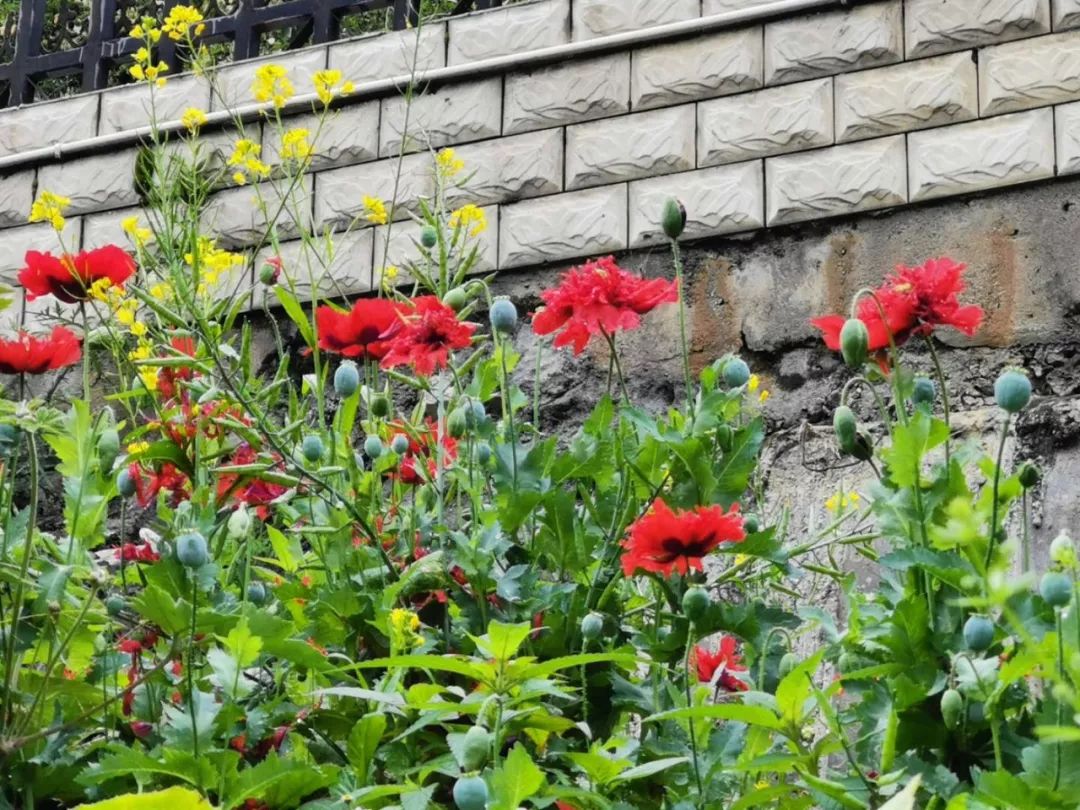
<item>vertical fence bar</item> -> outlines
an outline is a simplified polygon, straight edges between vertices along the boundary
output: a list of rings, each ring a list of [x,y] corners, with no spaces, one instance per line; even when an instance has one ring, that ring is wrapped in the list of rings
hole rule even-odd
[[[8,97],[5,101],[7,106],[14,106],[31,101],[33,97],[32,89],[26,74],[28,59],[39,52],[45,14],[46,0],[21,0],[14,53],[8,93]]]
[[[90,4],[87,41],[81,48],[80,60],[82,64],[82,91],[87,92],[100,89],[106,86],[108,73],[103,57],[103,46],[114,38],[115,30],[114,26],[116,7],[115,0],[96,0]]]

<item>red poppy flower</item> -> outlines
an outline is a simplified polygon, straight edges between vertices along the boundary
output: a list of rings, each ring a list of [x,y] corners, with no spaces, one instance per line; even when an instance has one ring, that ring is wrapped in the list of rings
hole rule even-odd
[[[381,361],[390,348],[385,336],[387,332],[399,324],[401,315],[406,309],[403,305],[384,298],[359,299],[347,313],[328,306],[317,307],[316,320],[319,333],[319,347],[325,351],[352,358],[368,358]]]
[[[447,365],[450,351],[468,348],[477,326],[458,320],[455,311],[434,296],[422,296],[412,300],[412,309],[400,317],[399,322],[386,334],[390,342],[389,349],[382,361],[383,367],[388,368],[400,365],[411,365],[415,373],[426,376]]]
[[[81,341],[75,334],[63,327],[54,328],[47,338],[35,336],[20,331],[14,339],[0,339],[0,373],[11,374],[38,374],[72,365],[81,360]]]
[[[188,366],[165,366],[158,370],[158,392],[164,400],[175,399],[181,390],[177,383],[183,381],[190,381],[196,376],[194,368]],[[190,337],[171,337],[170,344],[175,351],[193,358],[196,356],[197,347],[194,339]],[[183,392],[185,401],[187,399],[186,392]]]
[[[107,245],[101,248],[81,252],[73,256],[67,254],[57,257],[48,252],[28,251],[25,256],[26,267],[19,272],[18,279],[27,292],[27,299],[31,301],[39,297],[50,295],[65,303],[73,303],[88,300],[90,287],[99,279],[108,279],[113,285],[121,288],[136,269],[135,261],[126,251],[115,245]]]
[[[153,726],[149,722],[143,721],[134,721],[130,723],[130,728],[134,736],[140,739],[145,739],[150,736],[153,730]]]
[[[254,477],[250,478],[236,474],[225,474],[218,479],[217,497],[220,503],[229,498],[237,506],[244,504],[254,508],[258,519],[264,521],[269,517],[271,503],[287,492],[289,488],[283,484],[275,483]],[[230,465],[237,466],[253,464],[259,461],[259,456],[249,444],[243,442],[234,452],[229,462]],[[276,471],[284,471],[278,457],[274,455]]]
[[[719,648],[714,651],[702,645],[694,646],[694,657],[698,680],[704,683],[712,683],[715,677],[720,686],[729,692],[749,690],[749,686],[746,682],[736,677],[733,673],[746,672],[746,667],[740,665],[741,658],[736,651],[736,640],[729,636],[723,636],[720,641]]]
[[[132,562],[153,563],[160,560],[160,556],[150,543],[146,542],[141,544],[129,543],[122,544],[121,548],[117,550],[117,558],[126,562]]]
[[[580,354],[593,336],[604,333],[611,334],[621,330],[632,330],[640,325],[641,316],[661,304],[678,301],[678,285],[663,279],[644,279],[619,267],[613,257],[609,256],[573,268],[564,274],[558,286],[540,293],[545,305],[533,315],[533,330],[540,336],[563,330],[553,341],[556,348],[572,344],[575,355]]]
[[[393,436],[404,435],[410,445],[398,463],[396,475],[404,483],[412,485],[434,478],[438,469],[437,458],[439,454],[437,447],[441,444],[442,467],[448,467],[457,457],[457,442],[444,431],[439,429],[434,420],[429,419],[424,426],[405,431],[401,422],[390,423],[394,432]]]
[[[165,461],[157,471],[150,471],[147,477],[143,478],[143,471],[138,463],[134,463],[129,466],[129,474],[136,484],[136,500],[142,508],[147,508],[156,498],[159,492],[166,491],[171,495],[170,503],[174,508],[182,501],[190,497],[190,482],[187,476],[171,463]]]
[[[647,514],[633,523],[623,544],[626,551],[622,557],[623,571],[628,577],[638,570],[660,573],[670,577],[674,571],[684,575],[691,569],[702,571],[702,559],[724,542],[739,542],[745,539],[742,516],[738,514],[737,504],[727,513],[722,506],[697,507],[692,510],[675,513],[658,497]]]

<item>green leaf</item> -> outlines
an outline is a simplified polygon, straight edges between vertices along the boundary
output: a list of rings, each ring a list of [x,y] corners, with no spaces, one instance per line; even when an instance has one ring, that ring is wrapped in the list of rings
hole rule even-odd
[[[492,777],[494,800],[489,806],[489,810],[517,810],[523,801],[538,792],[545,782],[544,775],[540,768],[535,764],[524,747],[519,743],[512,749],[500,768]]]
[[[920,410],[915,412],[907,424],[898,426],[894,429],[892,446],[883,450],[882,455],[888,465],[891,478],[898,487],[911,487],[919,485],[923,460],[927,452],[945,442],[949,434],[948,426],[943,422]]]
[[[172,810],[213,810],[208,801],[198,793],[186,788],[174,787],[165,790],[139,794],[127,794],[91,804],[79,805],[76,810],[161,810],[165,808]]]
[[[665,711],[646,718],[641,722],[658,722],[674,719],[709,719],[733,721],[775,730],[783,728],[780,719],[771,711],[764,707],[733,703],[688,707]]]
[[[279,284],[274,287],[275,295],[289,317],[296,325],[302,337],[310,348],[315,348],[316,341],[314,330],[301,305],[295,297],[284,285]]]
[[[917,794],[921,784],[921,776],[916,775],[905,787],[902,791],[895,796],[880,808],[880,810],[916,810],[916,806]]]
[[[262,639],[252,634],[247,621],[246,617],[242,617],[235,627],[228,634],[225,639],[225,646],[241,667],[246,667],[254,663],[257,659],[262,646]]]
[[[491,621],[488,626],[488,631],[486,635],[478,638],[473,637],[477,645],[486,656],[502,662],[510,660],[528,637],[532,629],[530,623],[506,624],[496,621]]]
[[[349,761],[362,785],[366,785],[369,780],[370,769],[380,742],[385,731],[387,723],[386,717],[381,714],[368,714],[363,717],[354,726],[350,732],[347,742],[346,751]]]
[[[190,604],[183,600],[168,593],[158,585],[151,582],[132,603],[133,608],[146,620],[161,627],[168,635],[175,635],[189,628],[190,621]]]
[[[295,535],[290,540],[281,531],[266,523],[265,527],[277,560],[283,570],[288,573],[295,573],[299,568],[299,561],[303,559],[303,552],[300,542],[299,536]]]
[[[641,764],[627,769],[610,781],[614,782],[629,781],[647,777],[690,761],[689,757],[681,756],[664,758]]]
[[[724,453],[714,470],[716,491],[715,500],[727,507],[736,502],[744,495],[751,476],[756,466],[758,457],[765,435],[763,418],[759,416],[734,432],[731,449]]]
[[[805,703],[810,698],[813,687],[812,677],[818,668],[824,655],[824,650],[819,650],[816,654],[799,664],[779,682],[775,694],[777,707],[786,724],[792,728],[802,727]]]

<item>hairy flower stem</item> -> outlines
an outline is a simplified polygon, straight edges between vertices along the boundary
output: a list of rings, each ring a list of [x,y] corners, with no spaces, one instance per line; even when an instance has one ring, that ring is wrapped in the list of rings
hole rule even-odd
[[[1063,608],[1055,608],[1055,614],[1057,641],[1057,668],[1058,676],[1063,682],[1066,677],[1064,665],[1063,612]],[[1054,777],[1052,790],[1057,791],[1060,784],[1062,768],[1062,743],[1060,739],[1055,745]],[[1057,726],[1062,727],[1065,721],[1064,714],[1064,703],[1060,700],[1056,700],[1056,720]]]
[[[605,330],[601,331],[610,348],[611,356],[611,360],[613,364],[625,404],[630,405],[631,403],[630,397],[621,365],[618,354],[614,336]]]
[[[79,305],[83,331],[82,352],[83,358],[82,369],[83,397],[89,407],[90,401],[90,360],[89,341],[90,333],[85,301],[81,301]]]
[[[984,570],[988,572],[992,559],[998,533],[999,489],[1003,456],[1010,425],[1011,415],[1007,413],[1002,429],[996,459],[992,491],[992,507],[990,529],[984,566]]]
[[[691,667],[691,658],[694,640],[694,623],[691,619],[688,626],[686,647],[684,657],[684,681],[686,701],[688,710],[693,707],[691,679],[692,674]],[[688,725],[693,767],[698,794],[699,802],[704,798],[703,784],[701,776],[698,749],[694,724],[694,719],[691,715],[688,719]]]
[[[199,746],[194,686],[194,655],[197,615],[197,605],[198,585],[193,569],[190,574],[192,578],[192,596],[191,629],[188,647],[186,674],[189,711],[191,715],[193,751],[194,758],[198,761],[199,753]]]
[[[947,435],[944,448],[945,454],[945,464],[946,482],[948,484],[951,465],[951,420],[950,401],[946,378],[931,334],[927,335],[926,340],[934,367],[937,380],[941,390],[943,414],[944,420],[949,431]]]
[[[686,313],[684,272],[680,249],[677,240],[671,239],[671,246],[678,290],[678,300],[681,348],[686,396],[686,405],[688,416],[688,421],[693,422],[694,412],[693,385],[689,359],[689,347],[686,323]]]
[[[501,363],[501,376],[500,381],[503,412],[507,427],[511,450],[512,462],[512,483],[515,491],[517,487],[518,464],[517,447],[509,372],[506,360],[506,342],[504,338],[496,337],[497,347]]]
[[[1022,522],[1021,545],[1022,566],[1021,573],[1025,574],[1031,569],[1030,552],[1030,506],[1027,488],[1022,491]]]

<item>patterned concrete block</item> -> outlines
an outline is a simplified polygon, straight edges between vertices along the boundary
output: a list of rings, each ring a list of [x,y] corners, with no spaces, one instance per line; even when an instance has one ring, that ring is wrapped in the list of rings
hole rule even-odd
[[[907,202],[907,184],[904,136],[893,136],[802,154],[768,158],[765,163],[766,176],[767,224],[775,225],[889,207]]]
[[[553,129],[513,136],[462,147],[455,150],[457,156],[464,161],[465,167],[457,184],[446,191],[449,204],[458,205],[470,202],[481,205],[497,202],[509,202],[563,191],[564,142],[562,129]]]
[[[446,28],[444,23],[426,23],[418,29],[372,35],[330,45],[329,51],[329,67],[341,70],[344,78],[353,81],[358,87],[367,82],[411,75],[414,69],[418,72],[444,67],[446,63]]]
[[[93,137],[97,132],[99,94],[86,94],[58,101],[30,105],[2,112],[2,124],[0,128],[0,156],[23,152],[33,149]]]
[[[1049,109],[1043,109],[909,135],[909,164],[911,199],[915,201],[999,187],[1054,176],[1054,158],[1053,112]]]
[[[570,0],[540,0],[533,3],[476,13],[450,19],[448,23],[448,63],[454,65],[565,44],[570,41]]]
[[[1055,108],[1055,138],[1058,174],[1063,174],[1080,172],[1080,102],[1062,105]]]
[[[131,216],[137,216],[141,227],[148,227],[148,222],[142,209],[137,206],[100,213],[87,215],[82,218],[82,249],[90,249],[109,244],[115,244],[133,251],[133,247],[121,224],[124,219]]]
[[[692,239],[760,228],[764,223],[764,185],[762,160],[744,163],[636,181],[629,185],[629,223],[630,247],[634,248],[667,243],[660,222],[664,202],[672,196],[682,202],[688,214],[683,239]]]
[[[597,255],[625,249],[627,245],[627,186],[621,184],[532,200],[500,207],[499,220],[499,266],[504,269],[580,257]]]
[[[1052,0],[1053,18],[1053,30],[1058,31],[1080,27],[1080,0]]]
[[[61,251],[56,232],[47,223],[25,224],[20,227],[0,230],[0,283],[14,284],[18,273],[25,265],[24,257],[27,251],[33,250],[51,253],[58,256]],[[64,239],[69,246],[79,244],[80,224],[79,220],[70,221],[64,233]]]
[[[296,295],[301,302],[310,301],[315,291],[320,299],[341,299],[372,290],[372,260],[373,228],[332,234],[330,240],[318,238],[311,241],[299,240],[280,243],[277,255],[282,259],[282,275],[279,282]],[[259,309],[266,303],[272,307],[277,306],[278,300],[271,289],[260,283],[255,285],[252,304]],[[256,275],[266,259],[275,254],[273,248],[265,247],[256,255],[254,265]]]
[[[289,81],[293,84],[296,95],[313,92],[312,78],[314,73],[326,67],[327,51],[325,46],[287,53],[270,58],[245,61],[217,69],[215,78],[216,90],[211,101],[212,110],[230,109],[256,103],[252,91],[252,86],[258,69],[267,64],[277,64],[286,68]]]
[[[381,103],[380,154],[386,156],[398,154],[404,140],[405,151],[415,151],[426,148],[479,140],[500,136],[502,83],[500,76],[480,81],[444,86],[433,92],[421,95],[413,99],[411,109],[407,112],[408,105],[403,95],[384,98]],[[407,122],[408,132],[403,132]]]
[[[0,177],[0,228],[25,225],[34,199],[34,189],[35,173],[32,168],[18,171]]]
[[[979,94],[982,115],[986,116],[1080,99],[1080,31],[1020,41],[982,49],[979,55]]]
[[[410,211],[417,211],[419,199],[432,197],[435,189],[431,156],[424,154],[406,156],[398,169],[398,160],[390,159],[320,172],[315,177],[315,221],[320,228],[326,225],[341,229],[347,228],[354,219],[359,219],[354,227],[364,227],[370,224],[365,218],[363,198],[369,196],[383,201],[393,219],[407,218]],[[396,187],[396,205],[390,205],[394,199]]]
[[[204,77],[187,74],[168,79],[164,88],[154,88],[152,108],[151,103],[150,85],[143,83],[110,89],[101,94],[99,134],[105,134],[148,126],[152,119],[159,123],[178,120],[187,108],[197,108],[205,111],[210,108],[210,86]]]
[[[698,105],[698,165],[705,166],[744,161],[753,158],[833,144],[833,88],[831,79],[820,79],[809,82],[759,91],[749,94],[703,102]]]
[[[1032,36],[1047,32],[1050,28],[1049,0],[906,0],[905,23],[905,37],[907,57],[912,58],[965,49],[979,45]]]
[[[227,163],[233,152],[236,144],[242,137],[252,140],[257,143],[261,141],[262,124],[256,121],[247,123],[242,134],[231,128],[223,129],[199,134],[198,138],[193,142],[186,138],[171,140],[164,144],[162,164],[169,175],[173,176],[187,166],[198,165],[201,173],[215,188],[232,187],[235,183],[232,178],[234,168]]]
[[[640,113],[568,127],[566,133],[566,189],[581,188],[624,180],[690,170],[695,163],[695,105],[684,105],[679,107]]]
[[[503,115],[503,134],[510,134],[611,116],[628,110],[630,91],[630,53],[622,53],[564,64],[506,76]]]
[[[761,26],[641,49],[634,52],[631,82],[631,98],[634,109],[643,109],[752,90],[761,86],[763,75],[763,47]]]
[[[71,198],[71,204],[66,213],[71,215],[105,210],[134,205],[138,202],[134,181],[135,149],[128,149],[60,163],[43,165],[38,172],[38,189],[50,191]]]
[[[579,41],[695,18],[700,14],[700,0],[665,0],[661,2],[654,0],[573,0],[573,39]]]
[[[377,277],[384,267],[391,265],[405,271],[415,264],[422,267],[426,261],[419,245],[421,225],[413,220],[395,223],[393,227],[381,226],[374,229],[374,265]],[[471,270],[478,273],[489,272],[497,268],[498,254],[498,206],[483,207],[487,225],[486,229],[474,237],[465,238],[449,252],[449,265],[453,271],[464,257],[476,246],[478,250],[476,262]],[[386,238],[389,231],[389,244]]]
[[[837,141],[848,141],[964,121],[977,117],[978,100],[977,69],[969,54],[960,53],[889,67],[837,76],[835,80]]]
[[[312,160],[312,168],[322,169],[373,160],[378,157],[379,102],[372,101],[359,104],[348,105],[331,111],[320,126],[318,114],[311,114],[289,117],[285,122],[287,129],[307,129],[315,151]],[[273,165],[280,162],[281,135],[272,124],[263,125],[262,142],[262,153],[264,161]]]
[[[776,0],[702,0],[702,10],[703,16],[708,16],[752,9],[759,6],[772,4]]]
[[[265,238],[272,224],[279,239],[285,240],[298,236],[301,228],[311,228],[311,213],[312,178],[309,174],[294,187],[285,201],[271,183],[244,186],[222,191],[212,196],[202,214],[201,220],[206,231],[217,235],[221,246],[230,250],[256,245]]]
[[[899,0],[858,6],[848,9],[780,20],[765,25],[764,75],[766,84],[782,83],[893,63],[901,61],[903,52],[902,9]]]

